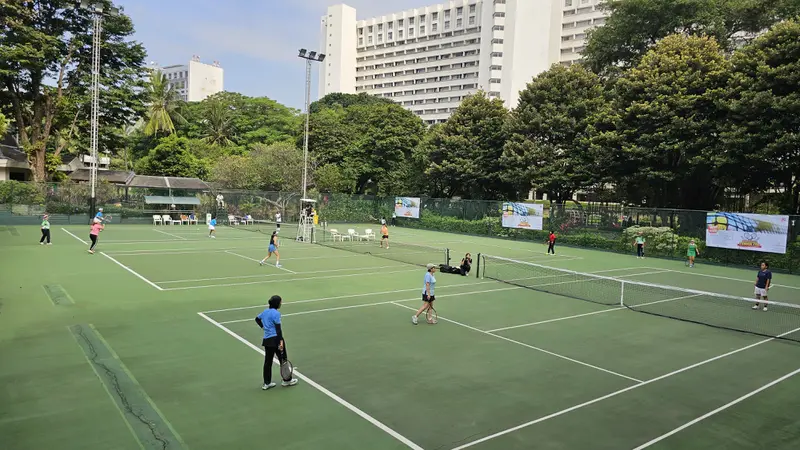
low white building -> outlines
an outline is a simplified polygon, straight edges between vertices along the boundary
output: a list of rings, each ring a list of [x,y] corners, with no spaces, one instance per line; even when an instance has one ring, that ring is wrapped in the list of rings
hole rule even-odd
[[[546,70],[554,63],[571,64],[580,57],[588,29],[604,22],[604,12],[597,7],[602,0],[450,0],[440,4],[358,20],[355,8],[342,4],[330,6],[320,25],[321,43],[318,51],[327,55],[326,60],[320,65],[319,97],[335,92],[352,93],[366,93],[391,99],[412,111],[428,123],[444,122],[465,96],[483,89],[491,98],[502,98],[510,109],[517,105],[518,94],[534,76]]]
[[[208,97],[224,90],[224,72],[218,61],[214,61],[211,65],[201,62],[199,56],[193,56],[191,60],[187,64],[181,65],[173,65],[161,67],[151,64],[153,68],[159,70],[166,76],[168,81],[184,101],[192,102],[201,101]]]

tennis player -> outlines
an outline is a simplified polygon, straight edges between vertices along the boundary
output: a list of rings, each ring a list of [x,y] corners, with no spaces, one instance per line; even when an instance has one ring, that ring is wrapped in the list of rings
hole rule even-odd
[[[274,254],[276,255],[276,262],[275,267],[279,268],[282,267],[280,263],[280,256],[278,250],[279,245],[278,240],[278,231],[274,231],[271,236],[268,248],[268,255],[258,263],[263,266],[270,257]]]
[[[386,247],[384,248],[388,249],[389,247],[389,231],[387,225],[384,223],[381,228],[381,236],[380,247],[383,248],[384,240],[386,243]]]
[[[695,259],[699,254],[697,246],[694,240],[690,240],[687,251],[688,263],[689,267],[692,268],[694,267]]]
[[[644,258],[644,249],[646,241],[641,231],[639,231],[634,241],[634,245],[636,246],[637,250],[637,258]]]
[[[273,295],[268,302],[268,308],[261,313],[255,318],[255,322],[262,328],[264,332],[262,344],[265,350],[265,357],[263,369],[263,381],[262,390],[267,390],[277,386],[272,381],[272,366],[274,356],[280,353],[286,354],[285,344],[282,332],[279,309],[283,299],[277,295]],[[298,381],[294,378],[290,380],[281,382],[283,387],[296,385]]]
[[[216,235],[215,231],[217,222],[215,217],[212,217],[208,224],[209,233],[208,237],[214,239],[215,239]]]
[[[279,211],[275,213],[276,228],[279,232],[281,228],[282,217],[280,212]]]
[[[101,222],[104,221],[103,208],[101,207],[102,208],[98,208],[98,211],[95,216],[95,220],[100,220]]]
[[[555,246],[556,236],[552,230],[551,230],[549,235],[548,238],[548,248],[547,252],[548,256],[551,252],[554,256],[555,255],[554,244]]]
[[[757,301],[755,305],[751,308],[754,310],[758,310],[760,306],[759,300],[764,300],[763,311],[768,311],[767,300],[768,302],[768,291],[771,286],[772,274],[769,268],[769,264],[766,262],[762,262],[757,277],[755,285],[755,297]]]
[[[46,213],[42,218],[41,228],[42,236],[40,240],[40,245],[44,245],[46,239],[47,245],[51,245],[50,232],[50,226],[49,217]]]
[[[94,249],[97,244],[98,238],[99,233],[104,230],[104,226],[101,219],[96,217],[93,221],[90,231],[90,239],[92,243],[87,253],[94,254]]]
[[[422,314],[426,312],[428,308],[432,307],[433,303],[435,300],[435,289],[436,279],[434,275],[436,269],[436,265],[429,263],[427,266],[427,271],[424,278],[424,284],[422,292],[422,298],[423,304],[419,310],[412,317],[412,323],[416,326],[418,323],[418,317]]]

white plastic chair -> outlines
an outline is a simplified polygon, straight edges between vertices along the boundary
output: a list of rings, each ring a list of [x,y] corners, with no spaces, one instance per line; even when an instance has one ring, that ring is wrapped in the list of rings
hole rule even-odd
[[[171,217],[168,215],[162,215],[162,223],[165,225],[171,225],[172,223]]]
[[[375,240],[376,237],[375,234],[372,229],[367,229],[366,228],[365,233],[362,237],[365,238],[363,239],[368,241],[371,240]]]
[[[161,216],[159,215],[153,215],[153,225],[156,225],[163,224],[163,220]]]
[[[239,221],[232,215],[228,215],[228,221],[229,225],[238,225],[239,223]]]
[[[359,239],[360,241],[361,236],[357,234],[357,232],[353,229],[348,229],[348,233],[347,238],[352,241],[356,239]]]

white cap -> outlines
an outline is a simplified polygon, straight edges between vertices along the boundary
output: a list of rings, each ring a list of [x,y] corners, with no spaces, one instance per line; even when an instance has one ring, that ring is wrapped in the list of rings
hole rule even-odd
[[[437,266],[434,264],[431,263],[427,264],[427,270],[430,271],[430,269],[434,268]]]

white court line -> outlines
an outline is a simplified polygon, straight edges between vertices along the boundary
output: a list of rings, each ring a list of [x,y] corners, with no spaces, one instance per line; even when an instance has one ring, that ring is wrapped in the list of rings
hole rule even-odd
[[[242,255],[234,252],[228,251],[223,252],[225,253],[245,259],[256,262],[261,262],[261,260],[260,260]],[[297,274],[297,272],[281,267],[276,266],[278,265],[273,265],[264,263],[264,265],[266,265],[280,269],[293,274]]]
[[[185,239],[181,240],[177,239],[149,240],[128,240],[108,241],[104,241],[104,245],[128,245],[149,244],[180,243],[186,243],[207,241],[210,239],[206,238],[207,239]],[[216,242],[236,240],[246,240],[253,241],[253,238],[234,238],[225,237],[221,238],[217,238]]]
[[[357,276],[364,276],[364,273],[358,273],[352,274],[316,277],[296,278],[285,278],[273,280],[258,281],[235,283],[216,284],[208,285],[192,286],[172,288],[164,288],[165,291],[185,290],[226,287],[273,283],[278,282],[288,282],[312,280],[317,280],[337,278],[343,278]],[[394,271],[388,271],[382,272],[376,275],[383,275],[396,273],[415,272],[419,272],[419,268]],[[374,276],[377,274],[372,274],[369,276]]]
[[[612,308],[581,314],[529,323],[488,330],[488,332],[492,333],[514,329],[533,326],[555,322],[600,314],[629,309],[625,306],[621,306]],[[699,296],[700,294],[689,295],[662,300],[641,304],[635,305],[634,308],[656,304],[665,302],[674,301]]]
[[[170,233],[159,230],[154,228],[153,231],[155,231],[162,234],[170,236],[175,237],[181,240],[187,240],[187,238]]]
[[[159,286],[133,270],[127,266],[121,263],[115,259],[104,252],[99,252],[104,256],[134,275],[147,283],[158,290],[163,291],[164,289]]]
[[[635,378],[631,377],[581,361],[528,344],[508,338],[504,336],[495,334],[449,319],[439,316],[439,320],[446,321],[483,334],[535,350],[555,357],[604,372],[613,375],[627,379],[638,383],[642,383],[642,381]],[[393,302],[394,305],[415,311],[418,309],[411,307],[399,303]]]
[[[182,280],[158,281],[159,284],[169,284],[195,282],[205,281],[237,279],[260,278],[279,276],[287,276],[282,274],[263,274],[259,275],[245,275],[239,276],[219,277],[198,279]],[[320,273],[327,273],[336,272],[373,270],[378,269],[404,267],[403,265],[392,265],[388,266],[376,266],[364,267],[348,268],[325,270],[315,271],[293,272],[293,273],[302,275]]]
[[[755,284],[755,280],[747,280],[728,277],[708,274],[702,273],[690,272],[678,270],[670,269],[663,269],[671,272],[699,276],[734,281],[751,283]],[[795,286],[775,284],[771,284],[771,287],[779,287],[791,289],[800,290],[800,287]]]
[[[143,255],[152,254],[156,255],[163,254],[171,254],[172,251],[176,254],[223,252],[227,250],[249,250],[265,248],[267,246],[259,244],[246,247],[236,247],[226,248],[204,247],[185,248],[145,249],[119,250],[112,252],[115,254],[122,254]],[[301,253],[307,251],[312,251],[318,254],[320,247],[301,244],[296,245],[291,245],[291,249],[292,253]],[[364,256],[364,255],[355,254],[351,255],[339,256],[345,258]],[[159,241],[160,242],[176,242],[175,240]],[[329,256],[327,257],[317,257],[320,258],[333,258],[337,256]],[[221,242],[216,240],[207,240],[207,242]]]
[[[332,300],[355,297],[369,296],[373,296],[414,291],[419,288],[413,288],[409,289],[404,289],[376,292],[352,294],[331,297],[327,297],[303,300],[288,302],[284,302],[285,305],[290,304],[294,304]],[[264,304],[255,305],[203,311],[203,313],[209,314],[223,312],[260,308],[264,308]],[[486,284],[495,284],[500,282],[492,280],[490,281],[481,281],[473,283],[457,284],[454,285],[440,286],[439,289],[446,289],[456,287],[462,287]],[[610,269],[587,273],[599,273],[617,271],[634,270],[640,268],[631,267],[629,268]]]
[[[697,418],[677,428],[633,449],[636,450],[642,450],[671,436],[691,426],[739,403],[763,391],[788,379],[800,373],[800,369],[797,369],[757,389]]]
[[[88,243],[71,232],[64,228],[61,229],[73,237],[84,244],[85,245],[89,245]]]
[[[467,443],[452,449],[453,450],[461,450],[519,430],[571,412],[633,390],[701,366],[772,341],[795,332],[800,331],[800,327],[772,338],[769,338],[726,353],[691,365],[643,382],[582,403],[519,425],[484,437]]]
[[[368,414],[361,410],[303,374],[295,370],[294,373],[297,377],[335,401],[369,422],[376,427],[413,450],[423,450],[423,448],[413,442]],[[263,356],[265,354],[264,350],[258,347],[249,341],[202,313],[197,313],[204,319],[224,331],[228,334],[257,352]],[[274,363],[278,364],[278,360],[274,360]]]
[[[418,297],[370,303],[319,309],[315,310],[303,311],[293,313],[281,314],[282,317],[311,314],[334,311],[390,304],[397,302],[405,302],[417,300],[421,300],[421,295]],[[519,287],[511,287],[509,288],[502,288],[479,291],[475,291],[463,293],[440,296],[440,298],[488,293],[493,292],[523,289]],[[252,317],[247,319],[240,319],[218,322],[224,324],[248,322],[254,320]]]

